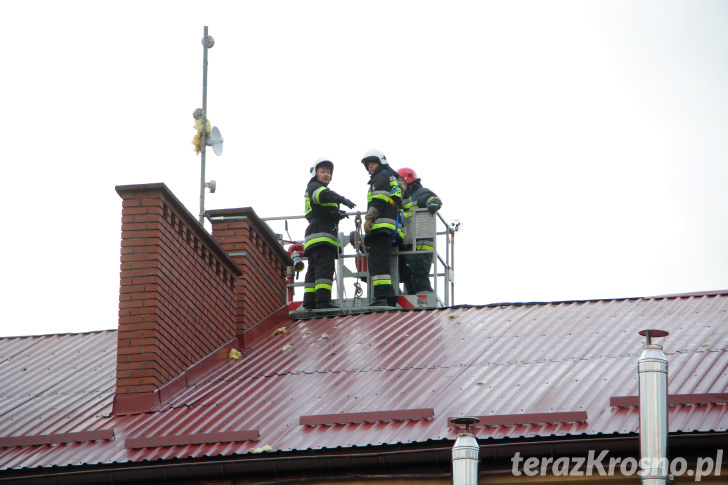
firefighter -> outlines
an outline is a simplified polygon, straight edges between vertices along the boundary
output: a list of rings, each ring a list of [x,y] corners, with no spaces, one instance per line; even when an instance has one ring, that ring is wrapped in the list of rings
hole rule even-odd
[[[370,175],[369,190],[367,197],[368,205],[364,223],[365,241],[369,248],[368,262],[372,288],[371,306],[395,306],[397,298],[393,289],[390,271],[391,246],[401,244],[403,240],[402,189],[397,179],[397,173],[390,167],[386,158],[383,153],[377,150],[370,150],[364,156],[361,161]]]
[[[309,223],[305,233],[304,254],[308,259],[308,268],[305,278],[305,285],[303,305],[306,310],[339,308],[331,303],[331,295],[335,265],[340,245],[338,241],[338,223],[345,213],[338,208],[340,203],[351,209],[356,206],[353,202],[328,188],[333,172],[334,166],[332,162],[325,158],[320,158],[311,169],[312,177],[308,183],[304,197],[305,201],[305,210],[304,214]]]
[[[429,277],[434,253],[426,252],[418,254],[407,254],[401,255],[399,260],[400,278],[404,284],[406,293],[413,295],[433,292]],[[405,183],[405,218],[413,217],[413,210],[420,208],[426,208],[432,215],[439,210],[442,205],[440,198],[431,190],[422,186],[421,180],[411,168],[403,168],[398,171],[400,179]],[[434,240],[427,238],[417,238],[415,242],[416,251],[434,251]]]

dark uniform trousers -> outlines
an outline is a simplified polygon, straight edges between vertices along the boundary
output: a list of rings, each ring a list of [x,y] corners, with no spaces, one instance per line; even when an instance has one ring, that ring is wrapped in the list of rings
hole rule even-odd
[[[374,298],[384,298],[391,299],[393,296],[393,290],[390,271],[390,260],[392,244],[392,236],[384,232],[379,232],[370,235],[368,239],[369,249],[368,262],[373,294]]]
[[[404,284],[406,293],[410,295],[414,295],[420,292],[432,292],[433,290],[430,282],[429,275],[433,258],[433,253],[424,253],[422,254],[412,254],[400,255],[400,278]]]
[[[337,254],[337,249],[330,245],[321,245],[309,249],[308,253],[308,269],[305,278],[305,290],[303,304],[306,307],[314,308],[316,303],[331,301],[331,288]]]

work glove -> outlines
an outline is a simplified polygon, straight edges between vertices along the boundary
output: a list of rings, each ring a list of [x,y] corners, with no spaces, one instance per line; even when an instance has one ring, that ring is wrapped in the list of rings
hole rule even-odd
[[[440,208],[440,204],[434,202],[429,204],[428,204],[427,208],[430,213],[433,214]]]
[[[344,218],[349,218],[345,211],[341,211],[340,209],[339,214],[339,220],[343,219]]]
[[[349,199],[348,198],[344,198],[341,202],[341,203],[350,209],[352,209],[357,205]]]
[[[371,219],[367,218],[368,219],[365,219],[364,227],[364,231],[366,235],[369,235],[371,232],[371,227],[374,221],[375,220]]]

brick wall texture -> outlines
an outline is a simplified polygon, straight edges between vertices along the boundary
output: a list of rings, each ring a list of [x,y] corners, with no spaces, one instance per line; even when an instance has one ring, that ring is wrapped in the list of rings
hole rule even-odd
[[[292,264],[290,257],[270,229],[257,216],[250,208],[208,211],[212,225],[212,236],[223,249],[242,269],[243,276],[236,280],[236,332],[241,333],[286,305],[286,267]]]
[[[117,367],[117,396],[152,393],[222,345],[235,337],[237,307],[236,300],[240,271],[195,219],[163,184],[116,187],[122,199],[121,274],[120,289]]]

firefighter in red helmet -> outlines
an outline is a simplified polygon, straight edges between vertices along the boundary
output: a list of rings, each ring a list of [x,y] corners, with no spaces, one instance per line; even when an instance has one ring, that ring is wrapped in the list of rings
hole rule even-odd
[[[332,162],[325,158],[320,158],[311,169],[312,177],[308,183],[304,197],[305,207],[304,214],[309,223],[305,233],[304,252],[308,259],[308,268],[305,278],[305,285],[303,303],[304,309],[328,309],[337,307],[331,303],[331,295],[335,262],[340,244],[338,240],[338,224],[344,213],[339,208],[340,203],[351,209],[356,206],[353,202],[328,188],[333,172],[334,166]]]
[[[378,150],[371,150],[366,152],[361,161],[370,176],[367,200],[368,204],[364,226],[365,234],[365,242],[369,247],[369,253],[368,262],[372,288],[370,306],[395,306],[397,297],[393,288],[390,270],[390,259],[392,246],[400,244],[403,240],[402,191],[397,178],[397,173],[390,167],[384,154]]]
[[[400,280],[404,283],[406,294],[428,293],[433,291],[429,278],[433,257],[433,252],[425,252],[418,254],[401,254],[399,260]],[[442,204],[440,198],[431,190],[422,186],[421,181],[414,170],[410,168],[403,168],[398,171],[399,179],[405,183],[404,208],[405,218],[412,217],[414,209],[425,208],[433,214],[439,210]],[[434,240],[427,238],[416,238],[415,245],[417,251],[434,251]]]

